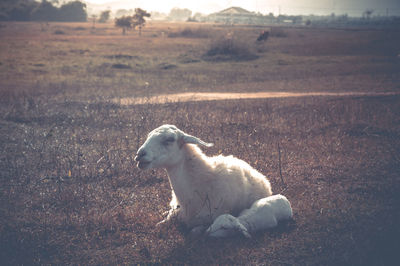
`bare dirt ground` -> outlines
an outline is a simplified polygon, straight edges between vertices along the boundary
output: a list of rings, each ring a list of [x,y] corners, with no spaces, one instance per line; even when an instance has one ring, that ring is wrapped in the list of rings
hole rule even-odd
[[[209,93],[193,92],[185,92],[187,93],[171,94],[162,94],[150,97],[141,97],[133,98],[135,97],[116,98],[111,101],[123,105],[152,104],[160,104],[182,102],[205,101],[235,100],[240,99],[261,99],[280,98],[299,97],[322,96],[334,96],[338,97],[345,96],[394,96],[400,94],[395,92],[268,92],[246,93],[215,93],[207,92]]]

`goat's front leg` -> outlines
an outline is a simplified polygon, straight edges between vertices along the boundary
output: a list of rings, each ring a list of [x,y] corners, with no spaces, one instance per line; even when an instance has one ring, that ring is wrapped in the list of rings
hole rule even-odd
[[[164,212],[163,215],[167,215],[167,217],[161,221],[156,224],[156,226],[158,226],[166,224],[171,222],[177,218],[179,216],[180,210],[179,206],[176,206],[176,208],[172,208],[168,211]]]

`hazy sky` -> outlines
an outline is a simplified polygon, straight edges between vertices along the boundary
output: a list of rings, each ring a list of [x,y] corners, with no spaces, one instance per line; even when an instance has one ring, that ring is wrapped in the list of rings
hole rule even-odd
[[[228,7],[235,6],[239,6],[250,11],[260,12],[266,14],[271,12],[278,16],[279,11],[282,14],[331,14],[332,12],[336,14],[342,14],[346,13],[353,16],[361,16],[362,12],[368,9],[373,9],[375,15],[400,15],[400,0],[246,0],[212,0],[214,1],[206,0],[85,0],[86,2],[100,4],[106,4],[112,9],[140,7],[149,11],[159,11],[167,13],[174,7],[188,8],[194,12],[199,12],[207,14],[219,11]]]

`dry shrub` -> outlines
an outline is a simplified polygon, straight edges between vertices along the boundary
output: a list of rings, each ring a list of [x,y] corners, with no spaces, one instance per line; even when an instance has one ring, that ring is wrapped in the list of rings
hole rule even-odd
[[[132,67],[130,65],[117,63],[118,64],[114,64],[113,63],[112,68],[119,69],[131,69]]]
[[[228,35],[222,38],[212,41],[209,48],[205,54],[204,53],[203,59],[209,61],[231,61],[229,60],[238,61],[245,61],[257,59],[259,57],[251,50],[253,50],[250,44],[237,38]]]
[[[64,31],[60,30],[55,30],[53,34],[58,35],[63,35],[66,33]]]
[[[168,37],[173,38],[181,37],[186,38],[208,38],[210,35],[210,33],[208,29],[202,28],[197,28],[193,29],[193,28],[186,27],[186,28],[177,31],[171,32],[168,35]]]

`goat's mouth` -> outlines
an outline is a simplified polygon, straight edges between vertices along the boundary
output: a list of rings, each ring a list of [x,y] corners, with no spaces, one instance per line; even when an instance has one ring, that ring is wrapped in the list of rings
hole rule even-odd
[[[139,169],[144,170],[148,168],[151,163],[151,161],[138,161],[137,165]]]

